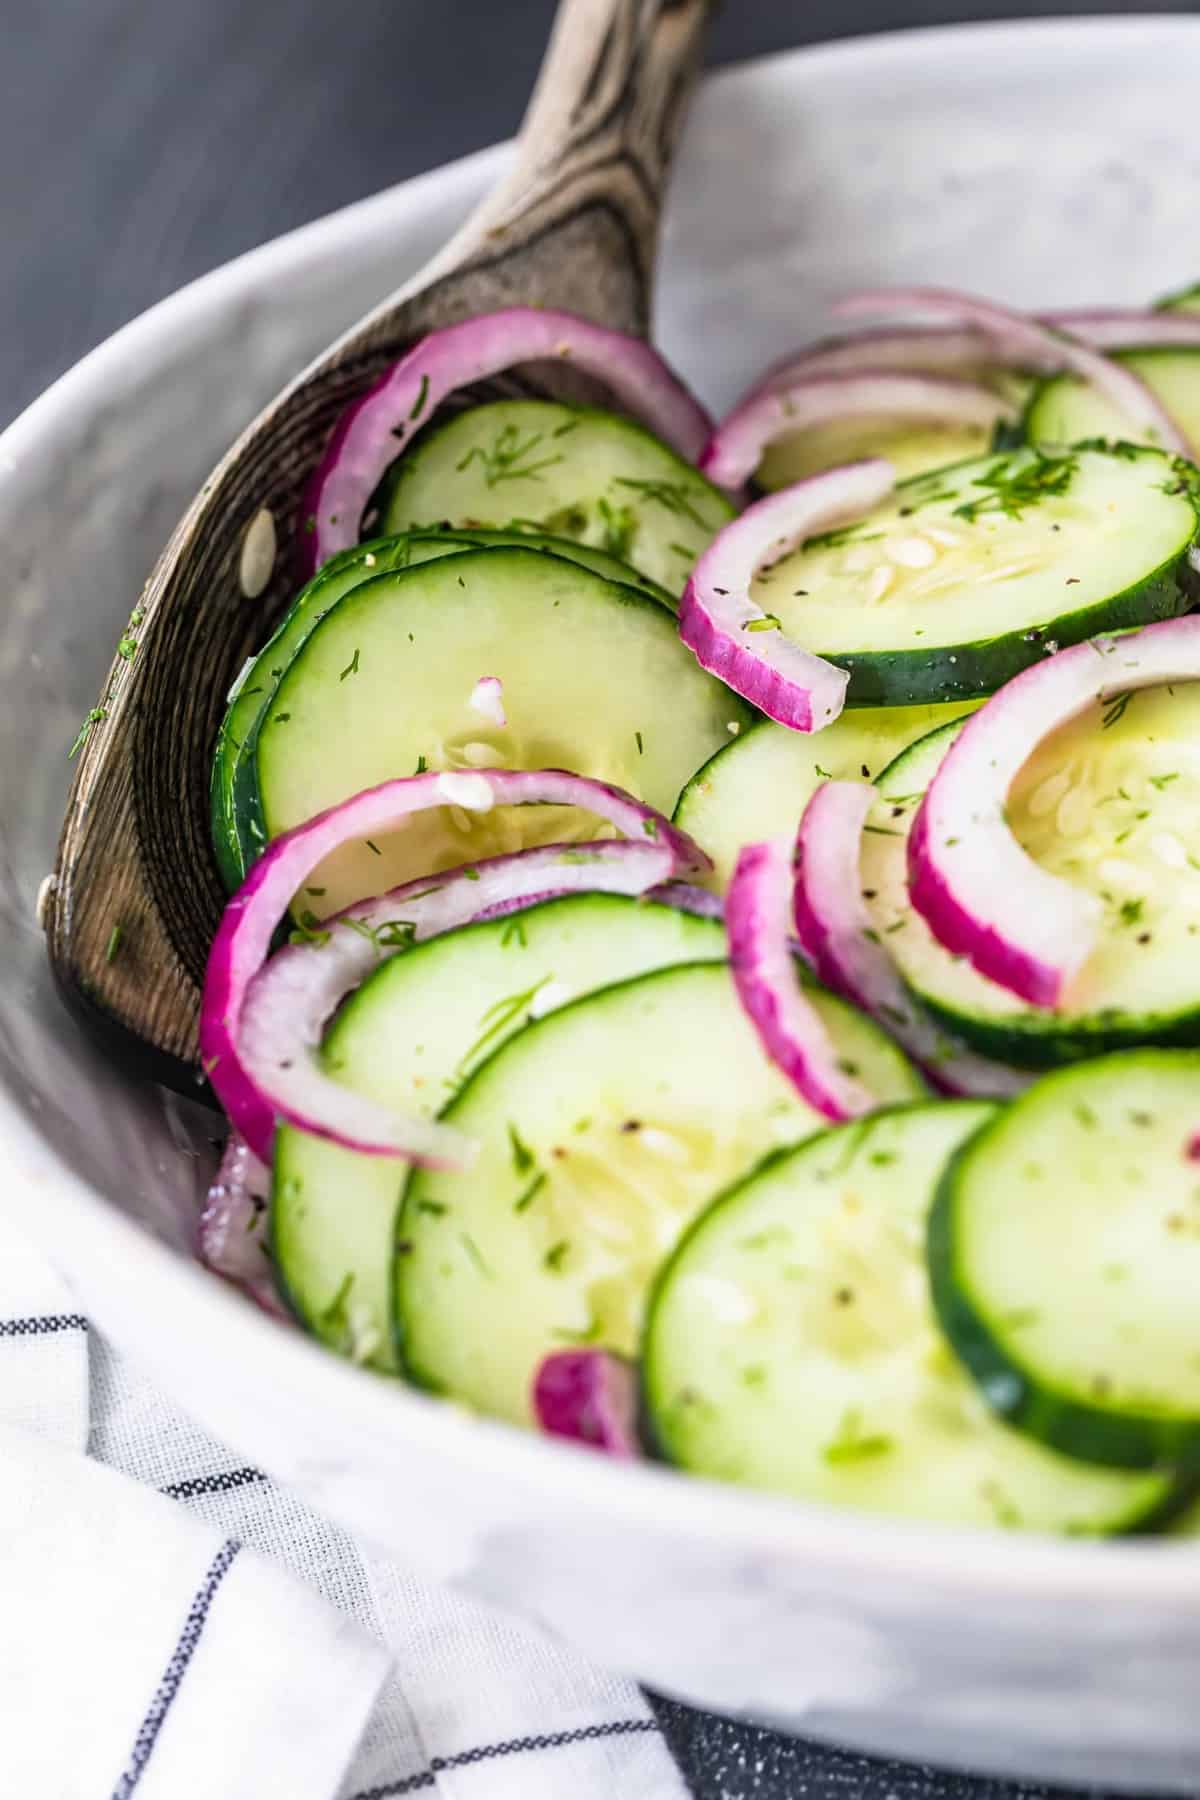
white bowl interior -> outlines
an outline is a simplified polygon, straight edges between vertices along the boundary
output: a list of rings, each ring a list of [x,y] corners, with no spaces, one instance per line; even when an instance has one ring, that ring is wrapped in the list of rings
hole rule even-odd
[[[262,1322],[208,1278],[184,1271],[205,1155],[204,1117],[123,1073],[81,1037],[53,991],[34,914],[38,883],[50,867],[70,773],[66,754],[143,579],[183,505],[233,434],[300,363],[425,261],[500,170],[497,150],[412,182],[245,258],[155,309],[77,367],[0,439],[0,524],[8,617],[0,653],[0,908],[6,955],[0,990],[0,1193],[57,1254],[109,1331],[154,1359],[161,1377],[213,1427],[306,1485],[334,1511],[389,1542],[397,1471],[419,1453],[429,1524],[418,1555],[678,1692],[872,1745],[1063,1778],[1193,1784],[1200,1734],[1183,1697],[1200,1670],[1196,1585],[1169,1550],[1137,1551],[931,1540],[855,1520],[835,1520],[650,1473],[610,1475],[485,1427],[430,1421],[437,1408],[387,1392]],[[665,349],[718,408],[769,358],[818,331],[824,302],[856,283],[917,280],[963,285],[1020,303],[1138,302],[1200,274],[1194,225],[1200,154],[1193,126],[1200,23],[1141,19],[916,33],[775,58],[713,79],[698,100],[682,154],[664,242],[659,317]],[[1104,1595],[1093,1660],[1063,1622],[1031,1663],[1033,1603],[1060,1581],[1070,1593]],[[615,1534],[641,1534],[645,1608],[634,1622],[617,1621],[601,1590]],[[964,1686],[953,1679],[964,1649],[952,1621],[974,1579],[998,1642]],[[535,1486],[573,1496],[576,1516],[523,1537]],[[489,1517],[453,1484],[476,1463],[495,1478]],[[1131,1634],[1155,1660],[1114,1676],[1111,1652]],[[1064,1656],[1074,1708],[1069,1733],[1052,1715]],[[672,1540],[679,1548],[667,1586],[649,1572]],[[943,1680],[941,1696],[918,1702],[920,1671]],[[236,1357],[258,1359],[235,1397]],[[863,1596],[870,1571],[881,1586],[874,1612]],[[1147,1707],[1159,1739],[1145,1748]],[[797,1628],[813,1650],[797,1660]],[[147,1231],[172,1255],[148,1252]]]

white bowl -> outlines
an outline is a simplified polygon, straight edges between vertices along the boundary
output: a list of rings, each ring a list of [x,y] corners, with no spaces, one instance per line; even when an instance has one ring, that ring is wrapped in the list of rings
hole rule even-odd
[[[350,1368],[259,1313],[189,1259],[198,1172],[174,1104],[123,1075],[80,1037],[53,994],[33,913],[38,882],[50,865],[69,772],[65,753],[144,575],[186,500],[234,432],[297,365],[428,257],[503,166],[497,149],[409,183],[245,257],[156,308],[81,363],[0,438],[0,527],[7,608],[0,717],[0,901],[5,953],[0,998],[0,1196],[49,1247],[100,1325],[209,1428],[359,1534],[678,1696],[858,1747],[1026,1777],[1193,1790],[1200,1775],[1200,1555],[1186,1543],[1098,1545],[914,1528],[683,1479],[659,1468],[628,1469],[486,1423]],[[1196,98],[1200,21],[1136,19],[956,29],[860,41],[768,60],[712,79],[698,101],[679,169],[663,257],[660,321],[666,349],[719,406],[765,360],[816,329],[822,301],[858,281],[945,280],[1024,303],[1134,302],[1198,275]]]

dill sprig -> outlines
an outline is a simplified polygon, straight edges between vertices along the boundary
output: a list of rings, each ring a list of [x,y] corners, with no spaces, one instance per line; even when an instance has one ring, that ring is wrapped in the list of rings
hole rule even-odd
[[[109,715],[108,701],[112,697],[106,694],[104,703],[94,707],[88,712],[68,752],[68,759],[73,759],[76,755],[87,743],[95,726],[105,721]]]
[[[311,909],[303,909],[296,926],[289,934],[289,943],[296,945],[308,945],[312,947],[322,947],[330,942],[331,930],[322,926],[319,920]]]
[[[535,452],[546,436],[544,432],[532,432],[523,439],[519,427],[510,422],[502,428],[490,447],[474,445],[455,466],[460,473],[477,461],[481,464],[486,485],[491,489],[502,482],[522,479],[541,479],[541,471],[565,460],[562,453],[553,453],[537,458]]]
[[[687,518],[705,532],[711,529],[692,501],[701,497],[701,491],[682,483],[673,483],[658,479],[641,479],[617,477],[614,484],[637,493],[645,500],[656,503],[677,516]]]
[[[390,949],[398,950],[411,948],[415,941],[416,927],[415,922],[399,919],[386,921],[373,928],[366,918],[345,917],[341,922],[369,941],[379,954]]]
[[[1121,720],[1132,698],[1132,691],[1126,691],[1112,696],[1102,702],[1104,709],[1101,722],[1102,729],[1108,729]]]
[[[823,1459],[831,1466],[856,1462],[887,1453],[892,1448],[893,1440],[888,1434],[865,1431],[861,1410],[849,1406],[842,1415],[835,1436],[823,1449]]]
[[[1021,519],[1025,511],[1049,497],[1060,497],[1067,492],[1078,469],[1078,456],[1074,451],[1055,456],[1033,446],[1030,460],[1023,457],[1006,457],[972,482],[972,486],[986,491],[977,499],[965,501],[954,509],[953,516],[973,522],[983,515],[996,514],[1015,520]]]
[[[461,1080],[475,1061],[500,1037],[508,1033],[522,1016],[528,1013],[538,992],[553,978],[547,974],[525,991],[500,998],[482,1014],[479,1020],[480,1033],[461,1058],[455,1071],[455,1081]]]
[[[597,511],[603,527],[603,551],[627,562],[637,528],[637,518],[630,506],[614,506],[602,496],[597,502]]]

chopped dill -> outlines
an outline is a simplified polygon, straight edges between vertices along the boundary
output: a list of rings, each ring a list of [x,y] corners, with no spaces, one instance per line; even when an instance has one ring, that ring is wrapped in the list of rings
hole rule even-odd
[[[297,925],[289,934],[289,943],[314,947],[321,947],[329,943],[332,931],[323,927],[311,909],[305,909],[301,914]]]
[[[999,514],[1013,520],[1021,520],[1025,511],[1049,497],[1060,497],[1067,492],[1078,469],[1078,456],[1074,451],[1055,456],[1034,446],[1030,461],[1021,456],[1004,458],[970,484],[985,491],[978,499],[967,501],[954,508],[953,515],[974,523],[982,515]]]
[[[692,503],[692,499],[701,497],[701,491],[681,483],[671,483],[658,479],[640,479],[617,477],[614,484],[638,493],[644,499],[658,504],[677,516],[686,517],[704,531],[710,529],[705,519]]]
[[[601,496],[597,503],[597,509],[604,531],[602,549],[623,561],[628,561],[638,522],[633,509],[628,506],[615,506]]]
[[[1127,691],[1113,696],[1102,702],[1105,709],[1101,721],[1102,729],[1108,729],[1122,719],[1132,697],[1132,691]]]
[[[456,471],[461,472],[477,461],[481,464],[485,484],[490,489],[502,482],[523,479],[540,480],[543,470],[564,460],[563,454],[555,453],[538,457],[534,454],[546,435],[541,431],[531,432],[523,441],[519,428],[510,422],[502,428],[490,447],[472,446],[456,465]]]
[[[418,393],[408,416],[410,422],[418,419],[425,409],[429,392],[429,376],[423,373]]]
[[[110,696],[106,696],[104,702],[89,711],[68,752],[68,760],[73,759],[88,741],[95,726],[109,718],[108,707]]]
[[[534,1168],[536,1160],[534,1154],[522,1139],[515,1125],[509,1121],[507,1128],[514,1170],[519,1175],[524,1175]]]
[[[520,1213],[527,1209],[546,1182],[547,1178],[545,1172],[539,1172],[519,1196],[513,1205],[514,1212]]]
[[[482,1014],[479,1020],[480,1034],[462,1055],[455,1071],[455,1080],[461,1079],[471,1064],[491,1046],[496,1039],[507,1033],[530,1008],[536,994],[553,978],[547,974],[525,991],[500,998]]]
[[[864,1432],[861,1409],[849,1406],[843,1413],[834,1438],[823,1447],[822,1455],[827,1465],[836,1466],[857,1462],[885,1454],[893,1448],[893,1439],[886,1434]]]
[[[459,1240],[463,1248],[479,1273],[489,1279],[493,1279],[493,1272],[487,1263],[474,1238],[469,1233],[459,1233]]]
[[[380,954],[389,949],[410,949],[415,942],[416,926],[414,922],[400,919],[387,921],[374,928],[364,919],[347,917],[342,922],[370,942]]]

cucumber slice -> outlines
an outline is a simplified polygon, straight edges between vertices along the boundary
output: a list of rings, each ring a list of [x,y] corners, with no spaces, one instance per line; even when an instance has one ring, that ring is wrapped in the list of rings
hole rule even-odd
[[[1200,1500],[1193,1500],[1192,1504],[1184,1508],[1171,1520],[1168,1533],[1172,1536],[1192,1538],[1200,1536]]]
[[[520,546],[562,556],[609,579],[631,584],[671,608],[675,598],[602,550],[545,534],[488,531],[466,532],[442,531],[371,540],[331,559],[301,591],[261,652],[244,669],[234,686],[215,750],[211,782],[211,813],[214,846],[223,879],[231,891],[243,881],[250,862],[237,822],[239,812],[254,806],[256,735],[288,664],[321,616],[352,588],[383,573],[474,548]]]
[[[1125,415],[1095,388],[1064,374],[1041,382],[1031,396],[1024,418],[1025,433],[1030,442],[1060,445],[1095,439],[1149,443],[1151,439],[1132,430]],[[1136,373],[1165,405],[1190,442],[1200,442],[1200,349],[1174,348],[1152,348],[1115,353],[1113,357]]]
[[[1200,311],[1200,283],[1191,283],[1186,286],[1170,293],[1155,303],[1156,310],[1172,311],[1176,310],[1189,311]]]
[[[1186,559],[1198,527],[1186,466],[1147,449],[1070,450],[1052,458],[1028,448],[943,470],[906,484],[858,524],[813,540],[766,570],[753,584],[752,597],[796,642],[849,670],[850,703],[880,705],[943,702],[988,694],[1041,655],[1046,645],[1065,645],[1094,634],[1186,611],[1193,578]]]
[[[1100,1535],[1137,1526],[1162,1505],[1171,1483],[1162,1475],[1136,1476],[1095,1468],[1048,1451],[995,1419],[945,1344],[931,1309],[923,1253],[926,1221],[935,1186],[949,1155],[997,1114],[990,1103],[953,1102],[892,1109],[821,1134],[767,1161],[723,1195],[692,1225],[657,1280],[642,1347],[645,1407],[656,1444],[669,1460],[694,1472],[826,1503],[967,1525]]]
[[[897,425],[894,420],[839,420],[799,432],[769,445],[755,475],[755,483],[766,491],[774,491],[829,469],[868,458],[884,457],[894,465],[900,478],[910,478],[966,460],[975,460],[992,449],[991,432],[984,426],[942,425]]]
[[[1043,742],[1024,767],[1009,796],[1007,818],[1020,843],[1042,866],[1098,895],[1104,907],[1101,937],[1072,991],[1070,1006],[1054,1013],[1031,1007],[945,950],[908,905],[905,860],[907,834],[921,797],[957,729],[953,724],[905,752],[879,780],[882,804],[863,843],[862,878],[872,916],[910,989],[946,1028],[989,1056],[1029,1068],[1046,1068],[1140,1043],[1200,1044],[1200,684],[1142,690],[1085,712]]]
[[[902,750],[874,779],[882,799],[895,804],[917,801],[929,785],[946,752],[961,728],[961,720],[948,720]]]
[[[739,850],[748,843],[795,831],[807,801],[826,778],[870,780],[906,746],[939,726],[974,709],[973,701],[948,705],[849,709],[816,736],[799,733],[767,721],[759,722],[718,751],[686,784],[675,810],[675,822],[696,839],[713,859],[716,869],[708,884],[722,892],[731,877]]]
[[[1029,1435],[1066,1453],[1123,1468],[1146,1469],[1168,1463],[1200,1471],[1200,1323],[1195,1300],[1200,1276],[1200,1168],[1186,1150],[1197,1126],[1200,1053],[1141,1049],[1045,1077],[966,1145],[944,1175],[930,1221],[929,1254],[933,1295],[942,1325],[992,1407]]]
[[[528,1021],[588,991],[670,963],[724,959],[726,938],[720,922],[694,917],[669,906],[604,894],[581,894],[545,902],[512,916],[454,930],[391,958],[346,1002],[327,1033],[321,1052],[323,1066],[356,1091],[409,1114],[432,1117],[475,1067]],[[331,1346],[386,1370],[396,1367],[389,1322],[393,1223],[408,1171],[385,1159],[361,1156],[292,1128],[282,1126],[276,1136],[270,1222],[273,1263],[293,1310],[309,1329]]]
[[[693,769],[752,716],[745,704],[702,670],[678,639],[672,615],[645,595],[562,560],[523,547],[468,551],[374,578],[347,593],[313,628],[287,668],[259,730],[254,768],[257,779],[234,823],[250,861],[262,842],[382,779],[430,769],[563,767],[618,783],[666,812]],[[419,816],[376,842],[347,845],[315,872],[302,904],[320,917],[400,881],[531,844],[592,836],[598,828],[590,815],[563,808],[502,808],[474,814],[452,806]],[[485,675],[501,679],[507,723],[501,727],[470,705],[476,682]]]
[[[910,478],[1005,447],[1013,427],[1000,426],[994,434],[984,427],[952,424],[898,425],[893,418],[839,420],[795,433],[768,446],[755,477],[756,485],[770,492],[820,472],[866,458],[881,457],[891,461],[901,479]],[[1022,408],[1035,384],[1030,378],[1015,372],[985,364],[957,372],[961,378],[989,387]]]
[[[774,1145],[808,1134],[817,1117],[764,1056],[740,1007],[726,966],[693,964],[671,968],[601,990],[525,1028],[475,1073],[442,1115],[480,1143],[478,1156],[467,1174],[414,1170],[405,1195],[397,1238],[396,1302],[403,1366],[415,1380],[483,1412],[528,1425],[532,1376],[543,1355],[571,1344],[592,1343],[626,1355],[637,1347],[645,1295],[657,1265],[709,1196]],[[919,1091],[918,1078],[882,1033],[831,995],[813,995],[843,1054],[881,1099],[909,1098]]]
[[[696,558],[735,511],[726,496],[643,427],[620,415],[541,401],[505,401],[470,408],[426,432],[387,472],[365,516],[372,530],[396,532],[443,521],[458,527],[529,525],[605,549],[678,596]]]

